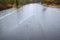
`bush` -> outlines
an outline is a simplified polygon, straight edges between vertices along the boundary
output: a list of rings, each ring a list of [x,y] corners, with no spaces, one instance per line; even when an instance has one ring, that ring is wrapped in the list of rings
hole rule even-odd
[[[60,5],[60,0],[41,0],[41,3],[53,4],[55,4]]]

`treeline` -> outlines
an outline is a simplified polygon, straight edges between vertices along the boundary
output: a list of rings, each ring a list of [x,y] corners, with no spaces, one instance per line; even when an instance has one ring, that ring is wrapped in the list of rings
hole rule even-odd
[[[60,5],[60,0],[41,0],[41,3],[53,4]]]
[[[3,9],[14,7],[16,7],[26,4],[31,2],[33,0],[0,0],[0,10]]]
[[[16,4],[16,0],[0,0],[0,10],[1,10],[13,7],[13,4]]]

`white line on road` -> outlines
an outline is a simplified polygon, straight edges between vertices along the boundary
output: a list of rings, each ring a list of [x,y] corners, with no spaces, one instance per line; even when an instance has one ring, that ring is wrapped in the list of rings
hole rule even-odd
[[[16,12],[16,10],[14,11],[9,13],[1,17],[0,18],[1,19],[2,19],[10,15],[11,15],[11,14]]]

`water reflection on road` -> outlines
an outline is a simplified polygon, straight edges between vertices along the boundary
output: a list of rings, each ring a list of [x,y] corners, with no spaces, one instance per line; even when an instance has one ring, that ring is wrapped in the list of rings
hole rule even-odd
[[[11,39],[24,40],[51,40],[49,39],[54,40],[60,40],[60,9],[49,7],[45,7],[39,4],[35,4],[37,3],[33,4],[29,4],[22,7],[18,9],[18,14],[19,20],[18,18],[19,24],[19,26],[11,31],[9,34],[9,36],[6,36]],[[11,36],[12,36],[12,37],[11,38]]]

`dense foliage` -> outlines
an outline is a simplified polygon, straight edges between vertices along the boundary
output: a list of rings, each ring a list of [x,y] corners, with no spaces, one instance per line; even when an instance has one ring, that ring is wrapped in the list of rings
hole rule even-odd
[[[60,5],[60,0],[41,0],[41,3],[53,4],[55,4]]]
[[[34,1],[35,2],[36,1],[40,1],[40,2],[45,4],[45,3],[49,5],[49,4],[53,4],[60,5],[60,0],[0,0],[0,9],[5,9],[6,8],[13,7],[13,4],[15,6],[19,6],[30,3]]]
[[[0,0],[0,9],[4,9],[13,7],[13,5],[16,7],[26,4],[30,3],[32,0]]]

